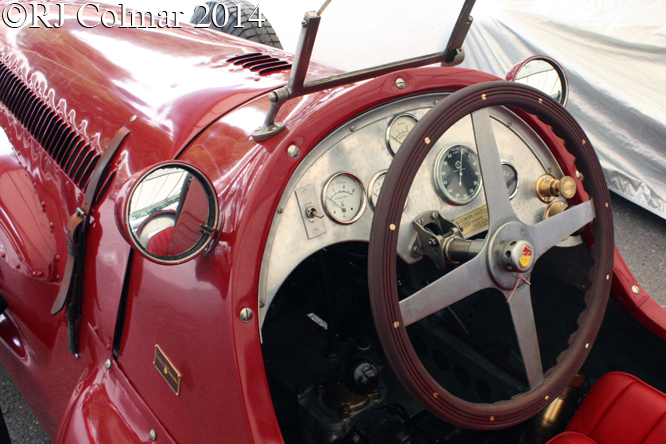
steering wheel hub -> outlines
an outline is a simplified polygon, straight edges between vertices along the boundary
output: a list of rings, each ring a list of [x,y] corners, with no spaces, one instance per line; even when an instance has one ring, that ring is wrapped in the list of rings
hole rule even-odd
[[[490,274],[497,285],[502,288],[508,290],[515,288],[517,283],[521,280],[519,274],[530,274],[535,261],[534,248],[534,243],[526,226],[519,222],[509,222],[498,228],[491,238],[488,250],[488,265]]]

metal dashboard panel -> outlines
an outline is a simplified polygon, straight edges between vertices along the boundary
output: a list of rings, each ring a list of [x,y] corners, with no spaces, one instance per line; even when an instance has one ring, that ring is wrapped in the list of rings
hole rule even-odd
[[[263,259],[259,288],[260,321],[262,325],[266,313],[278,289],[293,270],[306,258],[325,247],[342,242],[369,240],[373,211],[369,204],[355,224],[341,225],[326,216],[316,221],[324,225],[325,233],[309,239],[305,224],[311,223],[304,219],[295,191],[307,187],[314,187],[318,207],[322,209],[322,189],[332,175],[342,172],[351,173],[359,179],[367,191],[371,180],[376,173],[389,167],[393,159],[386,146],[387,127],[394,116],[407,112],[419,119],[447,94],[430,94],[399,100],[374,109],[350,121],[333,132],[316,147],[310,153],[302,162],[287,185],[279,206],[283,210],[275,215]],[[498,107],[491,110],[493,129],[502,162],[510,162],[518,172],[520,185],[511,202],[518,217],[527,224],[535,224],[542,220],[546,206],[537,199],[534,187],[537,178],[546,172],[561,178],[562,173],[557,163],[541,139],[519,118],[507,109]],[[399,228],[398,255],[409,264],[421,259],[409,254],[409,245],[414,235],[412,220],[424,211],[438,211],[445,219],[452,220],[474,210],[478,214],[486,203],[483,190],[467,205],[452,205],[443,200],[436,190],[434,178],[434,166],[437,155],[452,144],[463,144],[477,151],[470,117],[466,116],[450,128],[434,145],[421,167],[413,183]],[[481,227],[473,232],[465,233],[468,238],[485,230]]]

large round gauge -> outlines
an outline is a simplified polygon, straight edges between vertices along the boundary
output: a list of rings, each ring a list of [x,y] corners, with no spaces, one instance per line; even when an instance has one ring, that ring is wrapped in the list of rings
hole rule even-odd
[[[443,198],[450,203],[458,205],[464,205],[472,201],[477,195],[481,188],[481,174],[479,162],[477,156],[469,147],[462,145],[453,145],[441,151],[438,156],[435,163],[434,177],[436,188]]]
[[[337,173],[328,180],[323,188],[322,197],[324,209],[327,215],[336,222],[342,224],[349,224],[354,222],[359,219],[365,209],[366,201],[365,193],[361,182],[354,176],[348,173]]]
[[[417,123],[417,119],[411,114],[401,114],[392,118],[388,125],[386,136],[386,141],[387,147],[391,155],[395,156],[403,141],[411,130]]]
[[[519,184],[519,180],[517,171],[515,167],[511,163],[507,162],[502,162],[503,173],[505,180],[510,199],[511,199],[516,195],[518,188]]]

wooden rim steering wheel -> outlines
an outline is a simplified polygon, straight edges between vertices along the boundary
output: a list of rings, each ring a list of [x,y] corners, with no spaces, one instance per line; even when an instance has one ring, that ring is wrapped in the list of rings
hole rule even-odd
[[[389,363],[405,386],[420,403],[436,416],[459,426],[475,429],[497,429],[517,424],[535,415],[560,394],[583,364],[598,333],[607,303],[612,275],[614,243],[610,198],[599,162],[584,132],[569,113],[557,102],[534,88],[504,81],[476,84],[453,93],[430,110],[409,133],[388,170],[376,208],[370,237],[368,266],[371,304],[377,330]],[[398,298],[396,263],[397,244],[402,213],[414,177],[433,145],[451,126],[467,115],[471,117],[489,213],[489,226],[483,249],[472,259],[454,269],[402,301]],[[498,288],[509,300],[509,307],[530,389],[510,399],[492,403],[474,403],[456,397],[439,384],[424,367],[417,356],[405,327],[485,288]],[[578,328],[569,339],[569,347],[559,355],[556,365],[543,373],[529,285],[511,285],[519,280],[518,272],[501,258],[504,246],[514,240],[525,243],[533,252],[532,261],[522,274],[528,278],[537,259],[553,246],[582,228],[594,262],[589,278],[592,284],[585,294],[585,307],[578,320]],[[576,175],[571,155],[575,156],[575,168],[582,174],[577,181],[579,191],[570,209],[534,225],[523,224],[516,216],[507,193],[498,151],[490,120],[489,107],[504,106],[519,114],[533,128],[552,132],[560,138],[551,137],[548,147],[567,174]]]

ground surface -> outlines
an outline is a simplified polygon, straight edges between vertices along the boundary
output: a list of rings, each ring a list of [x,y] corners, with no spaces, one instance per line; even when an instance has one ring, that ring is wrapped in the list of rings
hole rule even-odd
[[[618,196],[613,194],[612,201],[615,223],[615,241],[623,257],[641,284],[662,306],[666,307],[666,252],[666,221]],[[0,365],[0,401],[12,439],[13,444],[46,444],[50,442],[13,383],[8,377],[6,371]]]

